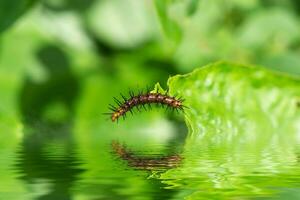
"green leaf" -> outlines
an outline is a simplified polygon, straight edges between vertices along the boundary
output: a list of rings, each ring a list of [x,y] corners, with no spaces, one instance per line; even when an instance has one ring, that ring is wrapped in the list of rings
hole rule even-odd
[[[0,1],[0,32],[1,32],[7,28],[21,15],[34,4],[35,0],[12,0],[8,1]]]
[[[179,95],[186,99],[185,104],[189,108],[185,110],[185,119],[189,129],[189,133],[183,154],[184,161],[179,168],[170,170],[161,175],[161,179],[173,187],[183,186],[191,191],[202,189],[203,191],[215,189],[215,193],[209,193],[210,197],[218,197],[221,193],[229,198],[235,196],[250,195],[266,195],[273,193],[267,188],[282,186],[290,181],[288,177],[298,177],[296,182],[300,181],[300,171],[296,168],[300,139],[300,79],[282,74],[272,72],[260,67],[248,66],[219,62],[195,70],[191,73],[184,75],[178,75],[170,78],[168,82],[171,95]],[[195,193],[190,195],[191,199],[203,197],[203,193]],[[234,193],[223,193],[229,189],[234,189]]]
[[[283,123],[288,119],[290,120],[299,115],[299,110],[296,106],[300,96],[300,80],[283,75],[273,73],[262,68],[250,66],[243,66],[227,63],[217,63],[196,70],[190,74],[184,75],[180,75],[170,78],[168,83],[171,92],[184,96],[186,103],[191,109],[187,110],[186,119],[192,129],[192,134],[205,134],[199,124],[204,125],[208,128],[215,129],[217,124],[218,129],[222,129],[227,130],[227,124],[228,120],[232,122],[234,126],[240,126],[244,128],[244,119],[252,120],[250,124],[259,130],[262,119],[269,123],[262,125],[272,129],[282,127]],[[255,124],[254,122],[260,122]]]

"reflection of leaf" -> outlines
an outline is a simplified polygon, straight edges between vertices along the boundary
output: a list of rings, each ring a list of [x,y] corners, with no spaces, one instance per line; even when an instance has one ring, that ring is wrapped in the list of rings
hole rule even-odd
[[[186,112],[186,121],[189,127],[189,133],[183,154],[184,162],[178,169],[172,169],[161,176],[163,180],[177,179],[168,183],[173,186],[183,185],[192,191],[200,189],[204,190],[214,188],[217,192],[206,194],[216,198],[223,190],[234,189],[233,193],[222,193],[223,195],[235,196],[250,195],[267,195],[271,192],[266,188],[282,186],[289,181],[289,176],[298,177],[295,183],[300,181],[299,171],[296,167],[298,146],[300,142],[299,138],[300,122],[300,111],[297,106],[297,102],[300,95],[300,79],[293,78],[283,75],[275,74],[262,68],[241,66],[227,63],[217,63],[196,70],[190,74],[174,76],[168,82],[171,94],[177,93],[186,99],[186,105],[190,107]],[[195,193],[191,197],[203,197],[201,193]]]
[[[22,14],[28,9],[32,6],[35,0],[11,0],[7,1],[3,0],[5,1],[0,1],[0,32],[2,31],[10,25]]]

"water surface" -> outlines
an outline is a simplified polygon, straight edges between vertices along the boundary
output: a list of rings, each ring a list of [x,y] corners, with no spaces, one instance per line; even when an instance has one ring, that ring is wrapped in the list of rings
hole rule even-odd
[[[73,127],[69,125],[46,127],[39,125],[27,129],[26,136],[12,148],[2,148],[0,159],[2,163],[1,172],[2,179],[0,189],[1,199],[186,199],[300,199],[300,146],[293,146],[285,152],[276,151],[277,146],[272,150],[257,153],[247,151],[238,153],[231,150],[235,147],[229,147],[220,151],[219,147],[201,148],[187,148],[188,139],[182,137],[176,138],[167,142],[161,141],[152,142],[142,146],[127,145],[125,141],[121,141],[110,138],[99,140],[99,138],[90,138],[85,146],[86,141],[78,142],[71,133]]]

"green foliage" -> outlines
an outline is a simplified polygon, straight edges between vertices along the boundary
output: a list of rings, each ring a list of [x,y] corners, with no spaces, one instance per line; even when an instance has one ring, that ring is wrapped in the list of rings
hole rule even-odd
[[[5,1],[5,0],[0,2],[0,33],[7,28],[19,17],[34,4],[35,0],[17,0]]]
[[[33,8],[34,1],[5,0],[0,2],[0,174],[2,179],[0,189],[0,199],[185,199],[241,199],[277,196],[282,199],[299,199],[299,123],[299,106],[300,42],[300,4],[295,0],[280,1],[236,0],[223,1],[217,0],[152,0],[45,0],[37,2]],[[163,93],[167,87],[172,95],[184,96],[187,108],[184,113],[165,112],[160,108],[134,113],[118,123],[113,123],[101,113],[109,112],[108,105],[113,103],[113,97],[120,98],[120,93],[127,95],[130,88],[136,92],[155,85]],[[127,147],[140,163],[140,170],[136,170],[128,158],[120,158],[113,151],[111,143],[116,140]],[[161,163],[160,156],[179,154],[183,158],[176,168],[169,163]],[[143,163],[143,159],[154,162],[156,158],[159,167]],[[214,63],[220,60],[233,61]]]

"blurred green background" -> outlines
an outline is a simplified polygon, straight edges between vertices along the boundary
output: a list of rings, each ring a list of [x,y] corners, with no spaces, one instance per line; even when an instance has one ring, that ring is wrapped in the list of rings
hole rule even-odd
[[[158,111],[140,113],[117,125],[113,124],[100,113],[108,111],[108,104],[113,102],[112,96],[119,97],[120,92],[127,94],[129,89],[140,90],[148,87],[153,88],[158,81],[165,90],[168,78],[173,75],[186,73],[212,62],[223,60],[246,64],[254,64],[295,76],[300,76],[300,2],[296,0],[72,0],[1,0],[0,5],[0,176],[0,199],[181,199],[192,191],[178,193],[176,189],[168,188],[168,183],[156,179],[156,173],[152,173],[149,180],[149,172],[127,168],[125,163],[112,156],[110,142],[116,138],[143,155],[167,155],[180,152],[187,132],[182,116]],[[291,191],[291,195],[295,194],[300,195],[299,191]]]

